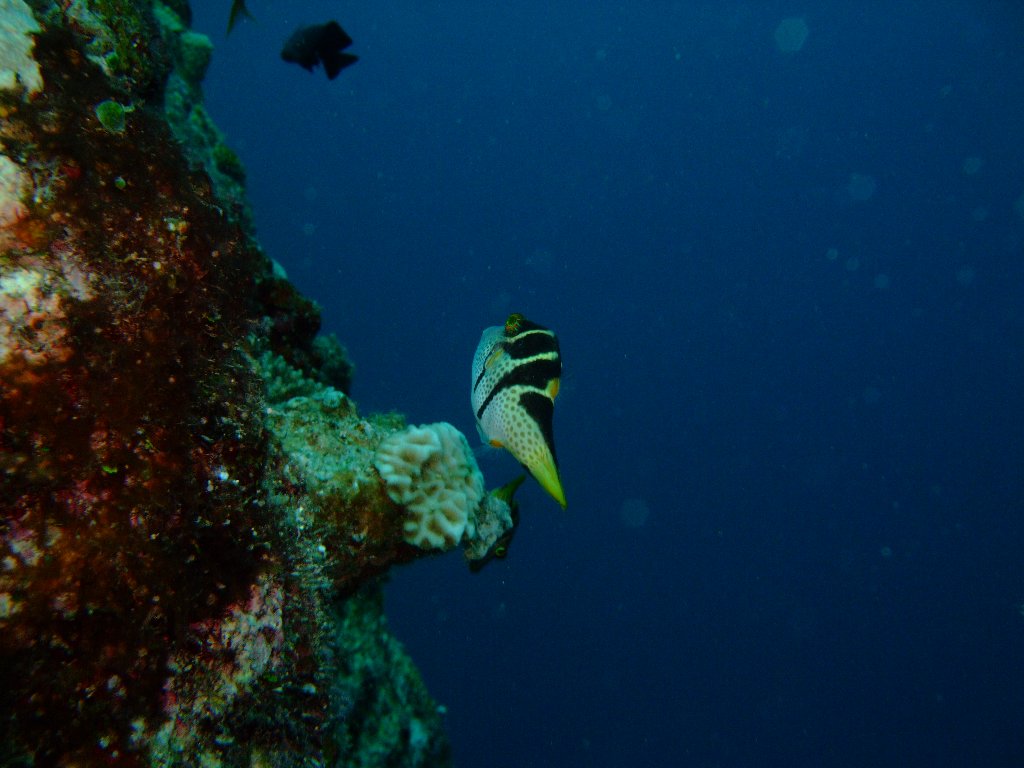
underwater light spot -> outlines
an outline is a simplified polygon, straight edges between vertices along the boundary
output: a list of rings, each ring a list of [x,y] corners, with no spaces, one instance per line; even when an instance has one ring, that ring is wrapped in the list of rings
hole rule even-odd
[[[776,132],[776,142],[775,157],[782,159],[791,160],[801,155],[807,140],[808,131],[801,126],[792,126]]]
[[[976,276],[975,270],[971,267],[966,265],[959,268],[956,272],[956,279],[959,284],[966,287],[972,285],[975,280]]]
[[[644,500],[637,498],[629,498],[624,501],[621,506],[619,512],[619,518],[623,525],[629,528],[639,528],[645,525],[651,513],[651,511]]]
[[[845,263],[845,267],[848,272],[853,272],[857,271],[860,265],[859,259],[856,257],[849,257]]]
[[[846,188],[849,196],[852,200],[859,202],[863,202],[870,199],[874,196],[877,189],[877,183],[874,177],[868,174],[855,173],[851,173],[849,181]]]
[[[879,290],[886,290],[890,287],[891,281],[887,274],[879,273],[874,277],[874,287]]]
[[[980,172],[984,165],[984,161],[982,158],[975,156],[971,156],[964,159],[962,165],[962,172],[966,175],[974,175]]]
[[[830,261],[837,261],[839,254],[839,250],[835,247],[831,247],[827,249],[825,255],[826,259]]]
[[[501,315],[508,314],[512,301],[512,294],[507,290],[500,290],[494,297],[490,304],[490,313],[493,315]]]
[[[536,249],[528,256],[524,260],[524,266],[530,271],[537,275],[549,275],[553,271],[554,257],[551,251],[542,247]]]
[[[809,29],[803,17],[789,17],[781,21],[776,28],[774,35],[776,46],[782,53],[795,53],[800,51],[804,45],[809,35]]]

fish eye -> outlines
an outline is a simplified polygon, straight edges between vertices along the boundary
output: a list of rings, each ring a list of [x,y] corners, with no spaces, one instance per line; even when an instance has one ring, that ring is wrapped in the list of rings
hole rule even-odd
[[[523,315],[519,313],[511,313],[507,319],[505,325],[505,335],[511,335],[518,332],[524,319]]]
[[[500,545],[494,549],[494,556],[498,558],[504,558],[507,554],[507,547],[504,545]]]

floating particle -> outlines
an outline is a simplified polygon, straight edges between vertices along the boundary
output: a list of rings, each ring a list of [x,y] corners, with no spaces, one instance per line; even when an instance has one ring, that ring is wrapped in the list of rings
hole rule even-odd
[[[848,272],[854,272],[858,270],[859,266],[859,259],[856,257],[849,257],[845,263],[845,267]]]
[[[776,141],[775,156],[787,160],[793,159],[801,155],[807,140],[808,133],[806,129],[800,126],[792,126],[776,132]]]
[[[876,289],[883,290],[887,290],[890,286],[891,282],[889,277],[883,273],[878,273],[874,279],[874,285]]]
[[[825,255],[827,260],[832,261],[836,261],[839,256],[839,249],[835,247],[831,247],[827,249]]]
[[[852,173],[847,186],[847,191],[851,199],[858,202],[863,202],[872,198],[877,190],[877,183],[874,177],[868,174]]]
[[[551,251],[545,248],[537,248],[528,256],[524,260],[524,266],[530,271],[538,275],[549,275],[553,271],[554,265],[554,257]]]
[[[962,170],[965,175],[974,175],[980,172],[984,165],[984,161],[982,158],[975,156],[964,158],[962,165]]]
[[[649,507],[642,499],[636,498],[629,498],[624,501],[621,506],[619,512],[620,521],[627,527],[632,528],[639,528],[645,525],[651,513]]]
[[[809,29],[803,17],[789,17],[781,21],[777,27],[774,34],[775,42],[778,50],[784,53],[795,53],[800,51],[804,45],[809,35]]]
[[[512,305],[513,297],[511,293],[507,290],[500,290],[494,297],[490,304],[490,313],[493,315],[504,315],[509,314],[509,309]]]

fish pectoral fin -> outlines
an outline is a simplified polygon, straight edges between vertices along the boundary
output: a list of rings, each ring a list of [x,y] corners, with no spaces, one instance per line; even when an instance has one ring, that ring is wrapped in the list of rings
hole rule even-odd
[[[505,351],[502,347],[498,347],[490,354],[484,364],[484,368],[490,368],[498,360],[504,355]]]
[[[504,448],[504,444],[500,440],[492,439],[488,441],[489,445],[495,448]]]
[[[560,378],[555,378],[550,380],[547,386],[547,393],[549,397],[553,400],[557,397],[559,391],[560,385]]]

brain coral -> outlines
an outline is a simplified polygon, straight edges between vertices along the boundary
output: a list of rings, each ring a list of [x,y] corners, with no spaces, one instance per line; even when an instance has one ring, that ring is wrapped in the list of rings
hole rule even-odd
[[[374,458],[374,465],[384,481],[388,495],[392,501],[405,507],[408,515],[403,527],[405,541],[424,549],[446,549],[457,545],[465,534],[474,536],[476,511],[484,495],[483,479],[465,436],[450,424],[441,423],[413,426],[389,436],[379,447]]]

